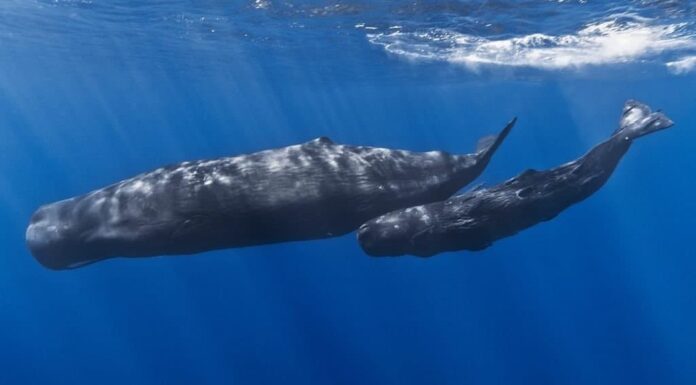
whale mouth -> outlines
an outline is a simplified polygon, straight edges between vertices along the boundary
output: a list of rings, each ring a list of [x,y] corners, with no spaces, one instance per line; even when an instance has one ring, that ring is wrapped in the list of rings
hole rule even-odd
[[[26,230],[26,244],[29,250],[36,260],[44,266],[50,269],[57,270],[68,268],[71,264],[70,258],[66,256],[67,248],[63,237],[60,233],[60,226],[53,224],[44,224],[40,223],[31,223]]]
[[[31,253],[38,262],[43,266],[52,270],[62,270],[71,269],[83,266],[106,259],[107,257],[95,257],[96,253],[88,253],[90,248],[87,244],[83,244],[60,237],[54,236],[55,230],[50,226],[46,228],[31,225],[27,228],[26,235],[26,244]]]
[[[71,200],[40,207],[33,215],[25,233],[25,242],[30,252],[39,263],[45,267],[54,270],[70,269],[101,260],[101,257],[95,258],[88,252],[90,248],[71,221],[65,219],[66,213],[70,211]]]
[[[44,266],[51,269],[59,269],[65,264],[61,262],[62,258],[58,258],[57,256],[62,248],[63,232],[66,228],[57,221],[52,210],[48,206],[43,206],[34,213],[27,228],[25,235],[26,245],[33,256]]]
[[[64,247],[59,238],[51,238],[51,234],[55,231],[52,227],[44,228],[40,228],[34,225],[30,225],[27,229],[26,234],[26,244],[31,253],[38,262],[45,267],[50,269],[57,270],[68,268],[71,264],[65,256],[63,251]]]

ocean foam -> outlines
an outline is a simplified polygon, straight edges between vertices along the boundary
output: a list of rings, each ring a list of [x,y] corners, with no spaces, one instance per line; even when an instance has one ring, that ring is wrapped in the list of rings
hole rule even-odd
[[[681,59],[665,63],[667,67],[673,74],[685,74],[693,71],[696,67],[696,56],[686,56]]]
[[[436,28],[423,31],[371,33],[367,35],[369,42],[383,47],[387,52],[415,60],[444,61],[464,65],[471,68],[486,65],[517,67],[529,67],[554,70],[621,63],[629,63],[654,57],[664,53],[682,51],[696,48],[696,37],[685,32],[687,25],[683,23],[659,25],[652,24],[652,20],[632,15],[626,22],[627,15],[619,15],[600,22],[589,24],[573,34],[559,35],[551,35],[537,33],[497,40]]]

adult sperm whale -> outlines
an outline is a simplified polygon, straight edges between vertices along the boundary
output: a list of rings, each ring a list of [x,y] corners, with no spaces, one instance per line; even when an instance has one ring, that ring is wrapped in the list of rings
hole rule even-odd
[[[446,251],[467,250],[480,250],[488,247],[496,240],[513,235],[540,222],[548,221],[570,206],[587,198],[599,189],[608,179],[621,159],[636,138],[671,126],[673,122],[660,112],[652,113],[649,107],[636,101],[628,100],[625,105],[619,127],[609,139],[591,149],[588,153],[578,159],[546,171],[529,170],[497,186],[479,189],[439,202],[394,211],[373,219],[362,225],[358,231],[358,239],[364,251],[373,256],[397,256],[407,254],[419,256],[429,256]]]
[[[216,249],[338,236],[353,231],[369,219],[398,208],[445,199],[470,182],[481,173],[514,124],[514,119],[497,135],[481,139],[475,153],[463,155],[452,155],[441,151],[417,152],[335,144],[327,138],[319,138],[303,144],[238,156],[207,161],[187,162],[155,170],[87,194],[41,207],[34,213],[26,232],[26,242],[30,251],[39,262],[52,269],[65,269],[116,256],[139,257],[172,254],[188,254]]]

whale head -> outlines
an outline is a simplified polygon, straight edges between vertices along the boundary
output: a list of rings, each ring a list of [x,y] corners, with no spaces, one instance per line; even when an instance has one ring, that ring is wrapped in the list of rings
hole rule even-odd
[[[25,235],[27,246],[33,256],[45,267],[56,270],[73,268],[102,259],[94,257],[96,251],[89,240],[96,225],[87,221],[77,219],[74,214],[76,203],[74,199],[69,199],[40,207],[32,216]]]
[[[375,256],[398,256],[409,254],[425,257],[432,255],[429,244],[422,241],[424,237],[432,228],[432,220],[428,215],[423,206],[418,206],[388,213],[365,223],[358,229],[357,236],[359,244],[368,255]]]
[[[115,198],[111,191],[101,190],[83,196],[69,199],[42,206],[36,210],[31,218],[25,234],[26,244],[32,255],[45,267],[56,270],[71,269],[114,257],[129,257],[152,256],[164,254],[188,254],[208,246],[207,241],[213,242],[227,239],[228,235],[222,226],[217,226],[218,222],[201,212],[189,215],[185,213],[174,214],[166,210],[156,210],[148,207],[138,196],[117,193]]]

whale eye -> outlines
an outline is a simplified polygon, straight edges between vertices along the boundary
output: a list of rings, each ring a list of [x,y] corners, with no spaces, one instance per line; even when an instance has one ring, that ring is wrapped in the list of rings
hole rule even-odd
[[[183,221],[172,231],[171,235],[173,238],[184,237],[192,234],[200,230],[204,226],[205,222],[205,217],[201,215],[197,215]]]

